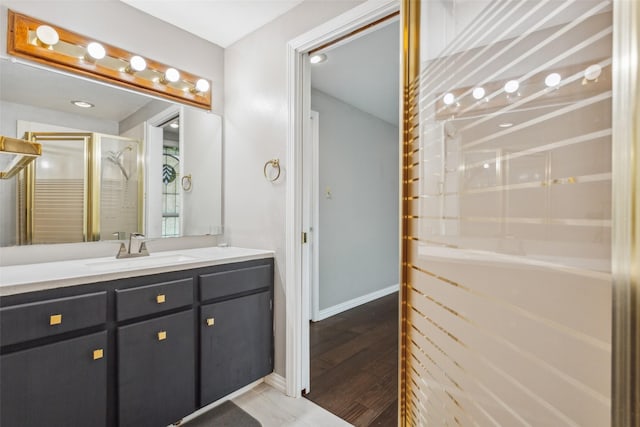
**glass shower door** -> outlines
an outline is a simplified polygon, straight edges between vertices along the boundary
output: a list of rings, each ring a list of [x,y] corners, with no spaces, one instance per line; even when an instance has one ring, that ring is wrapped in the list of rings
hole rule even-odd
[[[611,265],[611,125],[612,5],[610,1],[514,1],[432,1],[410,2],[413,44],[405,118],[409,124],[405,134],[404,191],[404,340],[403,415],[406,425],[519,426],[610,426],[611,404],[611,326],[612,288]]]

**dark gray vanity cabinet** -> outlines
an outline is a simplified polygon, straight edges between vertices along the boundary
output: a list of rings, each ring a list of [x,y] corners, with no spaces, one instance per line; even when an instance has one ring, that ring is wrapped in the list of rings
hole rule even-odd
[[[118,373],[119,423],[120,427],[153,427],[164,426],[178,421],[195,410],[195,339],[193,310],[149,320],[118,328]]]
[[[204,406],[252,382],[269,374],[272,370],[271,352],[272,346],[271,297],[270,292],[259,293],[202,306],[200,319],[201,329],[201,364],[200,375],[201,393],[200,406]]]
[[[85,427],[143,426],[160,427],[177,422],[197,409],[271,373],[273,368],[273,259],[267,258],[185,270],[160,273],[0,297],[0,427]]]
[[[30,427],[107,426],[107,364],[105,359],[107,348],[107,332],[93,334],[0,356],[0,395],[1,399],[0,416],[0,425],[4,427]]]

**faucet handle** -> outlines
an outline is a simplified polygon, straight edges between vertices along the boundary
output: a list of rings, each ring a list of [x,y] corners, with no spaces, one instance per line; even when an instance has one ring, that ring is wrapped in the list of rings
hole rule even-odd
[[[124,243],[121,242],[120,245],[118,253],[117,252],[116,257],[117,259],[124,258],[127,256],[127,249]]]

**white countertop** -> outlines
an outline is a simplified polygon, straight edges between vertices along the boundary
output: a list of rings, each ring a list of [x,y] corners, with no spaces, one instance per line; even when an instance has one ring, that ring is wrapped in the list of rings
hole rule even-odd
[[[22,293],[104,281],[139,276],[245,261],[273,257],[273,251],[231,247],[209,247],[203,248],[156,252],[147,257],[117,259],[113,257],[106,257],[9,266],[0,267],[0,296]]]

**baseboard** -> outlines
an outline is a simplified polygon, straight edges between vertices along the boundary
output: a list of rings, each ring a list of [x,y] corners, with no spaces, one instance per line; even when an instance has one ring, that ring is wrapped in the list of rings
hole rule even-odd
[[[282,376],[274,372],[264,378],[264,382],[270,386],[284,394],[286,394],[286,379]]]
[[[396,284],[347,301],[319,311],[319,315],[317,319],[312,319],[315,321],[319,321],[364,304],[388,295],[393,293],[399,291],[399,284]]]

